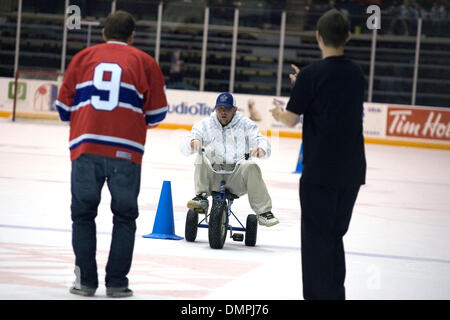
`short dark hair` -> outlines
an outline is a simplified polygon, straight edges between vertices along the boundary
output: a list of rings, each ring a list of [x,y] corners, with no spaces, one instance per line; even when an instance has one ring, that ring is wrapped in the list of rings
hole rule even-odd
[[[110,14],[106,19],[103,24],[105,37],[109,40],[115,39],[113,40],[127,41],[132,34],[135,29],[135,20],[131,14],[122,10],[120,10]]]
[[[319,19],[317,23],[317,29],[324,42],[325,46],[331,46],[336,48],[344,46],[346,42],[350,28],[350,23],[346,15],[340,11],[336,9],[331,9],[323,14]]]

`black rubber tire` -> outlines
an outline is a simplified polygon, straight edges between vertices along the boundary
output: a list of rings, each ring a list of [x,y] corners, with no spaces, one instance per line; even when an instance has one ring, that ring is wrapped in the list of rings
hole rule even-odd
[[[214,249],[222,249],[224,245],[226,237],[227,231],[226,219],[227,217],[227,206],[226,201],[221,200],[217,200],[213,202],[210,214],[208,226],[208,235],[210,247]]]
[[[245,245],[248,246],[255,246],[256,244],[257,234],[257,230],[258,224],[257,217],[255,214],[251,214],[247,216],[246,224],[245,239]]]
[[[185,237],[186,241],[190,242],[194,242],[196,238],[198,229],[198,213],[195,212],[191,210],[190,209],[187,213],[186,219],[185,230]]]

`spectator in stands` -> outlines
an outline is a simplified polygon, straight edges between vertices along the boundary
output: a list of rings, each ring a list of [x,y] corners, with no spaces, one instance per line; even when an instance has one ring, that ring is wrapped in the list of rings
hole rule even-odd
[[[430,16],[432,22],[433,28],[433,36],[441,36],[445,26],[447,17],[447,14],[445,6],[439,1],[435,1],[431,9]]]
[[[181,50],[177,50],[173,52],[171,59],[171,66],[169,74],[169,82],[168,86],[169,88],[178,89],[182,89],[184,88],[183,81],[183,72],[182,67],[183,69],[184,62],[181,58]]]
[[[402,1],[400,0],[394,0],[393,4],[388,11],[392,19],[389,30],[391,34],[398,35],[407,35],[408,33],[408,28],[407,21],[401,16],[402,8]]]
[[[423,5],[418,2],[416,2],[415,5],[416,10],[418,14],[418,17],[424,20],[429,18],[429,14],[430,14],[426,9],[426,8],[422,6]]]
[[[407,34],[405,35],[414,35],[416,32],[417,20],[419,17],[419,13],[417,10],[415,1],[411,0],[404,0],[404,2],[402,6],[401,4],[400,11],[400,18],[404,20],[407,26]]]

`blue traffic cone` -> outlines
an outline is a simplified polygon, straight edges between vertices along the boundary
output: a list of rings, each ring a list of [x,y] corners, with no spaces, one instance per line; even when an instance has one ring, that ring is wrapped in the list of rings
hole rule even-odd
[[[300,150],[297,164],[296,169],[293,173],[300,174],[302,173],[303,167],[303,144],[302,142]]]
[[[184,238],[176,235],[175,234],[175,230],[173,212],[173,206],[171,188],[171,181],[164,181],[163,184],[156,215],[152,233],[147,235],[142,236],[145,238],[164,239],[180,240]]]

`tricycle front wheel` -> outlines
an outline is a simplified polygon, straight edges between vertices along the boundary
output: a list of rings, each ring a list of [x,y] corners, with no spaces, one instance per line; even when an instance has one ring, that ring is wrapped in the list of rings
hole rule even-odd
[[[227,205],[226,201],[219,200],[214,201],[211,209],[209,222],[208,225],[208,234],[210,247],[214,249],[222,249],[226,238],[227,230]]]

